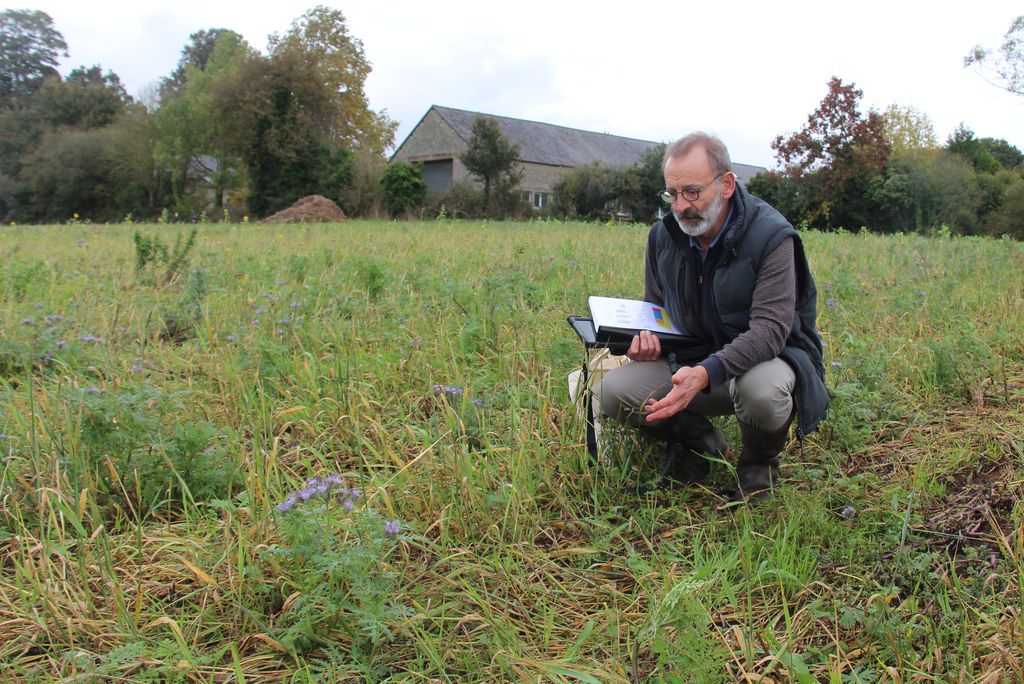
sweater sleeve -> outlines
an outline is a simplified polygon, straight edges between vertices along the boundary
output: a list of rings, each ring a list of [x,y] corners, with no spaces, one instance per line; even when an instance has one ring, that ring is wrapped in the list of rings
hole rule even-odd
[[[644,301],[650,302],[660,306],[664,306],[663,295],[660,285],[657,272],[657,265],[653,245],[655,236],[653,228],[649,235],[645,256],[644,279]]]
[[[757,364],[777,357],[782,351],[794,323],[796,300],[796,280],[793,239],[787,238],[764,260],[755,280],[751,309],[750,328],[700,364],[708,369],[712,387],[726,379],[740,376]]]

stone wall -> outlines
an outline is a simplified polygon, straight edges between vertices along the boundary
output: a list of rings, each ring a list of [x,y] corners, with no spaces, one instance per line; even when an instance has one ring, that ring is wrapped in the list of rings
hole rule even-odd
[[[472,177],[459,158],[467,149],[467,145],[443,119],[433,109],[428,113],[392,157],[393,161],[418,162],[446,159],[453,159],[453,182],[467,184],[478,189],[482,187],[481,183]],[[551,193],[554,185],[570,168],[565,167],[519,162],[523,175],[519,187],[523,191],[533,193],[540,192]]]

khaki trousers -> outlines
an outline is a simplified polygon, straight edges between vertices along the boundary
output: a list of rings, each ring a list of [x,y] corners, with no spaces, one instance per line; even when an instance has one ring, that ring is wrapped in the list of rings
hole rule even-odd
[[[792,395],[796,380],[794,371],[785,361],[776,358],[755,366],[742,376],[732,379],[710,392],[700,392],[685,410],[708,417],[735,414],[739,421],[765,432],[774,432],[786,425],[793,411]],[[631,362],[606,373],[595,391],[602,415],[623,420],[634,425],[644,425],[643,408],[649,399],[664,397],[672,387],[670,367],[667,360],[661,359],[650,362]]]

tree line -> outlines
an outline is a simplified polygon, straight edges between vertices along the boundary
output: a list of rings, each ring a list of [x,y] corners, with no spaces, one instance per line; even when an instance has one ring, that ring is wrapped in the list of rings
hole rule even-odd
[[[68,46],[49,15],[41,11],[9,10],[0,13],[0,217],[6,222],[62,222],[76,217],[96,221],[143,219],[216,220],[228,215],[265,216],[308,194],[324,194],[355,215],[382,211],[381,177],[386,167],[384,151],[393,144],[396,125],[384,112],[371,111],[363,87],[370,68],[360,41],[348,32],[342,12],[318,6],[294,21],[288,32],[270,35],[266,53],[258,52],[233,30],[214,28],[192,34],[175,69],[144,102],[129,97],[117,75],[98,66],[76,68],[63,78],[56,69]]]
[[[265,53],[255,49],[234,31],[214,27],[191,34],[177,65],[142,102],[129,97],[117,75],[98,66],[76,68],[63,78],[56,69],[68,46],[46,12],[13,9],[0,13],[0,220],[7,222],[61,222],[79,218],[100,222],[155,219],[192,221],[265,216],[313,193],[333,199],[349,216],[550,216],[580,219],[652,221],[664,208],[657,196],[663,185],[661,162],[664,146],[656,146],[629,168],[596,164],[569,170],[553,188],[553,202],[538,213],[525,202],[519,190],[518,146],[505,139],[493,119],[478,117],[461,160],[479,184],[458,184],[439,195],[428,196],[418,165],[386,162],[385,151],[393,145],[397,122],[370,108],[363,87],[370,70],[360,41],[349,33],[342,12],[319,5],[295,20],[287,32],[270,35]],[[779,168],[752,178],[747,189],[774,204],[793,224],[828,229],[1006,235],[1024,240],[1024,153],[1003,139],[979,138],[963,123],[940,145],[928,116],[910,107],[861,111],[862,91],[834,76],[821,103],[801,129],[772,141]],[[1024,16],[1013,21],[999,50],[973,49],[964,65],[987,70],[995,84],[1024,96]]]

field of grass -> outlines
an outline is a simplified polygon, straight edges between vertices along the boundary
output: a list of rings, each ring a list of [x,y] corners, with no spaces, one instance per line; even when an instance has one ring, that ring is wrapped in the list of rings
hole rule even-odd
[[[646,228],[632,225],[448,222],[351,222],[321,226],[201,225],[189,246],[190,225],[0,227],[0,677],[3,681],[134,682],[1015,682],[1024,680],[1024,285],[1024,244],[1011,241],[808,233],[803,236],[819,286],[820,320],[834,405],[820,431],[786,449],[779,495],[762,506],[729,510],[717,494],[731,479],[728,464],[716,463],[706,487],[632,495],[626,486],[655,475],[660,446],[611,434],[608,462],[591,463],[565,380],[583,356],[564,316],[585,311],[588,294],[640,297]],[[736,428],[721,421],[734,447]]]

